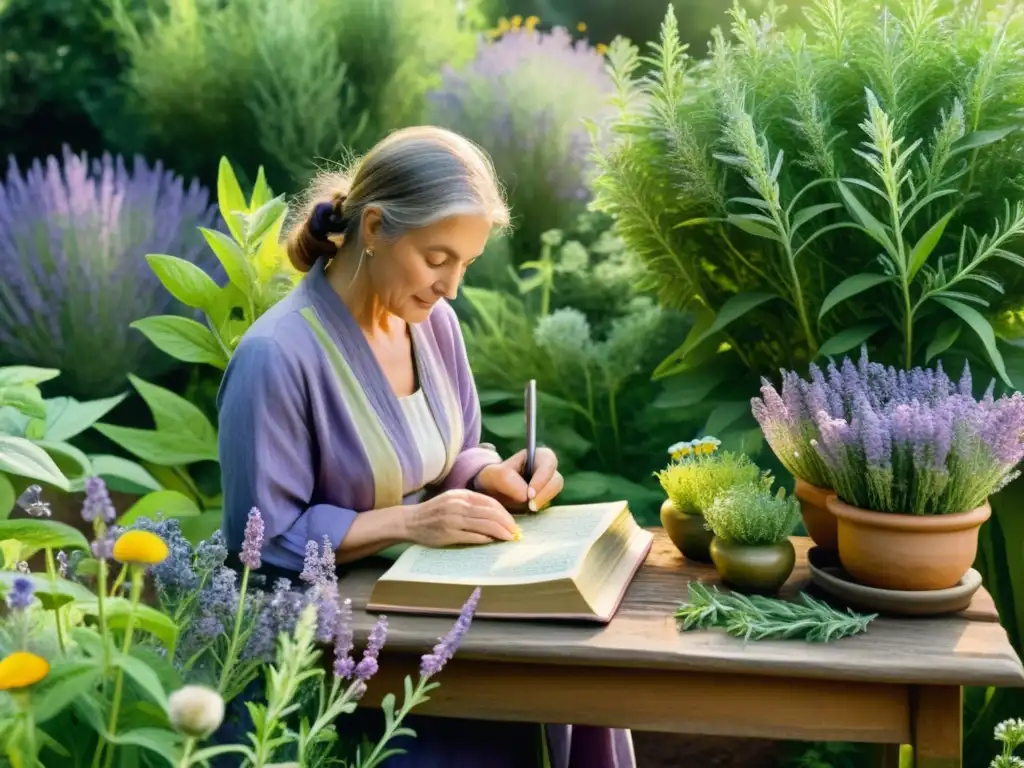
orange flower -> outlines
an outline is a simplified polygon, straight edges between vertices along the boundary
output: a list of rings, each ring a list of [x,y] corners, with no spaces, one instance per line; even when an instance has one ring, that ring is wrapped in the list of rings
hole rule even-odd
[[[148,531],[132,530],[125,533],[118,538],[113,549],[113,556],[118,562],[139,565],[156,565],[166,559],[169,553],[168,547],[162,538]]]
[[[0,690],[10,691],[26,688],[36,684],[46,677],[50,668],[48,662],[41,657],[29,652],[18,651],[8,655],[0,663]]]

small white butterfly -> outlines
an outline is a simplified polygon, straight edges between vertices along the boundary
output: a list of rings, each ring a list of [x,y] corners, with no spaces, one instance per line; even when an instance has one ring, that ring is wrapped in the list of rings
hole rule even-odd
[[[27,487],[17,500],[17,504],[31,516],[36,517],[51,517],[51,511],[49,503],[42,501],[41,496],[42,488],[38,485],[33,484]]]

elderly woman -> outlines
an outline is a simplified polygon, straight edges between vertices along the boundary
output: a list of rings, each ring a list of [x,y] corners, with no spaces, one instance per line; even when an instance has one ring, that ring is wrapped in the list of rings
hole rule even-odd
[[[509,510],[548,504],[563,488],[553,452],[540,449],[533,477],[523,478],[524,453],[504,459],[482,444],[480,408],[458,321],[446,299],[454,298],[467,268],[480,256],[494,228],[507,225],[508,213],[490,161],[477,146],[455,134],[429,126],[393,132],[360,160],[351,177],[329,173],[315,182],[305,219],[289,234],[288,257],[306,276],[296,289],[254,324],[241,341],[225,373],[219,400],[225,536],[232,551],[240,548],[247,513],[254,505],[263,512],[266,527],[263,562],[294,576],[301,570],[307,541],[329,539],[338,564],[370,556],[394,544],[409,542],[430,546],[484,543],[512,538],[516,526]],[[529,768],[546,752],[553,768],[631,768],[635,765],[628,731],[602,728],[479,722],[413,717],[417,738],[400,743],[408,754],[387,760],[388,768]]]

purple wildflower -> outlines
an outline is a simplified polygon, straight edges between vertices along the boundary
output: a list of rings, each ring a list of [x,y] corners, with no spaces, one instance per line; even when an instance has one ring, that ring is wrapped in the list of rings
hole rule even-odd
[[[264,535],[264,525],[262,517],[258,509],[254,506],[249,513],[244,535],[244,539],[240,559],[243,564],[252,570],[258,570],[261,566],[261,552]]]
[[[386,640],[388,624],[386,616],[381,616],[375,624],[369,635],[366,648],[363,657],[355,668],[355,676],[366,683],[378,670],[378,656]]]
[[[167,543],[169,553],[166,559],[151,569],[151,574],[162,600],[179,600],[198,586],[199,578],[193,567],[193,549],[191,543],[183,536],[178,518],[168,518],[155,521],[148,518],[138,518],[133,525],[135,529],[148,531],[157,535]]]
[[[421,661],[420,674],[424,679],[429,678],[439,673],[448,661],[453,657],[470,626],[481,595],[481,590],[478,586],[468,598],[461,611],[459,616],[449,633],[436,644],[430,653],[422,656]]]
[[[321,561],[320,554],[316,540],[307,540],[305,547],[304,568],[300,575],[300,579],[310,584],[317,584],[321,579]]]
[[[355,670],[355,663],[351,655],[353,647],[352,613],[351,600],[346,598],[342,603],[338,618],[334,641],[334,659],[333,672],[334,676],[344,680],[352,676]]]
[[[58,575],[62,578],[68,578],[68,555],[63,549],[56,554],[56,559],[58,566]]]
[[[222,530],[216,530],[210,538],[201,542],[195,549],[195,568],[202,573],[210,572],[219,567],[224,565],[228,553],[224,541]]]
[[[6,601],[9,608],[13,611],[23,610],[28,608],[32,604],[34,592],[34,588],[33,584],[29,579],[20,577],[14,579],[12,588],[8,593],[6,597]]]
[[[195,181],[188,185],[158,163],[151,167],[138,155],[129,169],[125,159],[107,154],[91,160],[64,147],[61,156],[36,160],[23,172],[12,156],[5,179],[0,180],[0,283],[6,287],[0,299],[0,365],[16,363],[60,369],[62,386],[77,397],[97,397],[121,391],[127,372],[147,377],[166,368],[168,357],[129,325],[140,318],[181,312],[181,305],[162,285],[142,254],[167,252],[198,264],[216,277],[222,272],[197,228],[219,226],[217,207],[209,200],[209,193]]]
[[[90,549],[94,558],[98,560],[110,560],[113,556],[114,545],[121,529],[114,527],[105,529],[99,533],[90,545]]]
[[[108,525],[114,522],[116,518],[116,511],[110,499],[107,487],[102,478],[95,476],[87,479],[85,489],[86,495],[81,512],[82,519],[90,523],[100,521]]]

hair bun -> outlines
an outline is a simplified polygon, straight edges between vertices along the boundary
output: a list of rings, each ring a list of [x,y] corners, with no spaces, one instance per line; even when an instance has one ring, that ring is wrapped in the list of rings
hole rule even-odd
[[[315,240],[327,241],[330,235],[343,233],[347,223],[341,210],[344,199],[339,200],[321,202],[316,205],[310,215],[307,226],[310,234]]]

